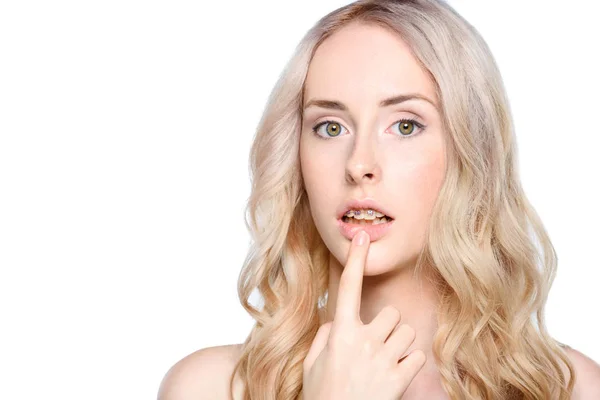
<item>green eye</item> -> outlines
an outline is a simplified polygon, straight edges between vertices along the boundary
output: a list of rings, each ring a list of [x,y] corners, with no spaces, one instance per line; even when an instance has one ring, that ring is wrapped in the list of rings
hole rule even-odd
[[[322,122],[318,124],[313,127],[313,132],[322,138],[326,139],[339,136],[344,128],[343,129],[342,125],[334,121],[328,120]],[[320,132],[322,126],[325,126],[325,132]]]
[[[404,122],[400,122],[399,125],[399,130],[401,134],[406,135],[410,135],[413,131],[415,126],[413,122],[410,122],[406,121]]]
[[[311,130],[319,137],[325,139],[330,139],[341,135],[342,131],[346,129],[339,123],[332,120],[326,120],[314,126]],[[393,126],[398,126],[399,135],[397,136],[408,138],[414,137],[424,130],[425,126],[414,119],[408,118],[404,118],[395,122]],[[325,132],[320,132],[323,125],[325,128]]]
[[[327,126],[326,131],[329,135],[335,136],[339,135],[340,130],[340,126],[338,123],[332,122],[334,123],[331,123]]]
[[[393,126],[398,126],[399,136],[408,138],[413,137],[417,135],[424,130],[425,126],[413,119],[408,118],[404,118],[396,122]],[[416,131],[418,127],[418,133]]]

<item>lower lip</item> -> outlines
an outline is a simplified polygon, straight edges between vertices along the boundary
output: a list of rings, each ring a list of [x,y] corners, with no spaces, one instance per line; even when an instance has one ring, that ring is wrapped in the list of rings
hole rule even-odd
[[[363,230],[369,234],[370,240],[372,242],[377,240],[384,236],[390,229],[395,220],[392,220],[388,222],[375,225],[369,224],[360,224],[346,223],[341,219],[337,220],[341,234],[348,239],[352,240],[354,236],[361,230]]]

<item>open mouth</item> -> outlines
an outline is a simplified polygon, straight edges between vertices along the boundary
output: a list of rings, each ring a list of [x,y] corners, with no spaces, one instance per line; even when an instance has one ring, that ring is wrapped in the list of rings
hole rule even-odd
[[[361,230],[366,231],[369,235],[371,243],[382,238],[390,232],[395,220],[382,212],[371,209],[364,212],[355,210],[346,212],[342,217],[338,219],[338,226],[341,234],[348,240],[353,240],[354,236]]]
[[[387,216],[385,216],[377,218],[371,218],[369,219],[365,218],[359,219],[352,217],[347,216],[343,216],[342,221],[349,224],[362,225],[377,225],[386,223],[392,221],[393,219]]]

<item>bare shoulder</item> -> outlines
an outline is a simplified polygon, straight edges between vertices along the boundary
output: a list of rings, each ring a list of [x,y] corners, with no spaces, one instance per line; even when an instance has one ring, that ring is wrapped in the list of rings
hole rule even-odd
[[[241,344],[233,344],[203,348],[188,355],[176,363],[168,370],[161,383],[158,393],[158,400],[180,400],[225,399],[232,399],[229,390],[229,382],[235,365],[239,358]],[[234,398],[238,399],[241,394],[238,382],[234,387]]]
[[[600,399],[600,365],[589,357],[578,351],[566,345],[565,350],[574,367],[576,378],[572,399],[577,400]]]

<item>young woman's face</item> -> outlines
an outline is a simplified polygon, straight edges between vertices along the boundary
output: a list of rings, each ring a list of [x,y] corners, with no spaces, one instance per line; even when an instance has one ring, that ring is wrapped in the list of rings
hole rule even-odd
[[[301,168],[314,222],[326,246],[341,265],[345,265],[351,241],[340,229],[339,213],[349,200],[374,199],[393,220],[385,234],[371,243],[364,275],[376,275],[414,263],[423,245],[431,211],[444,177],[445,156],[444,135],[433,81],[412,55],[406,44],[397,36],[383,28],[352,23],[324,41],[318,48],[310,65],[305,85],[300,153]],[[379,102],[400,95],[417,95],[430,100],[413,99],[394,104],[381,106]],[[341,104],[332,108],[317,100],[327,100]],[[397,122],[403,119],[414,121]]]

